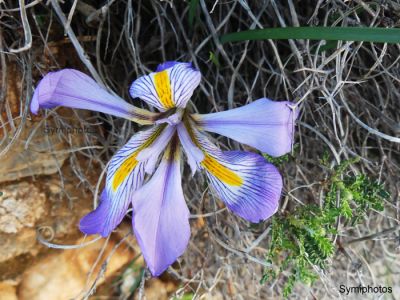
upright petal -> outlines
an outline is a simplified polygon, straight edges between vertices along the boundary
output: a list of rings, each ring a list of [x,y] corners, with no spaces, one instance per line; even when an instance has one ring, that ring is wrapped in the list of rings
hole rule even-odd
[[[153,276],[158,276],[163,272],[185,251],[190,237],[189,212],[185,202],[181,185],[180,162],[180,155],[178,146],[175,140],[167,149],[163,158],[158,168],[150,181],[137,191],[134,195],[133,207],[134,211],[133,226],[136,238],[141,249],[145,260]]]
[[[188,160],[188,163],[192,171],[193,176],[200,165],[200,164],[204,159],[205,156],[203,152],[193,141],[194,137],[191,137],[184,124],[180,123],[181,124],[177,125],[177,130],[180,141]]]
[[[89,76],[77,70],[69,69],[62,70],[48,73],[39,83],[34,93],[31,103],[30,109],[33,114],[37,114],[40,108],[51,108],[59,106],[64,106],[74,108],[91,110],[113,115],[119,117],[125,118],[136,122],[140,124],[152,124],[157,114],[133,106],[117,96],[113,95],[101,87]]]
[[[100,205],[92,212],[87,215],[81,220],[80,227],[81,231],[87,234],[93,234],[97,233],[105,237],[109,235],[123,219],[132,200],[132,195],[143,183],[147,161],[139,161],[136,159],[138,154],[145,149],[155,143],[165,129],[167,125],[161,125],[148,130],[139,132],[132,137],[125,146],[120,149],[112,158],[109,165],[106,180],[106,187],[102,194]]]
[[[222,112],[202,115],[191,115],[201,130],[203,130],[217,133],[253,147],[272,156],[280,156],[288,153],[291,149],[293,141],[295,120],[298,116],[298,111],[295,112],[293,108],[294,104],[287,101],[278,102],[263,98],[242,107]]]
[[[141,77],[133,82],[130,88],[130,93],[133,98],[140,98],[150,105],[155,107],[161,111],[164,111],[174,107],[185,108],[187,103],[192,95],[194,90],[200,84],[201,75],[199,71],[193,67],[191,63],[166,62],[158,67],[157,71]]]
[[[159,64],[156,69],[156,72],[160,72],[164,70],[172,67],[177,64],[179,64],[179,62],[175,61],[166,61],[166,62]]]
[[[137,156],[137,160],[140,161],[148,160],[151,157],[158,157],[159,155],[165,148],[170,141],[176,130],[176,126],[172,126],[164,124],[160,126],[164,128],[164,129],[153,143],[144,149],[140,151]]]
[[[147,148],[139,152],[136,160],[141,161],[147,161],[145,168],[145,173],[152,174],[159,159],[160,154],[162,153],[176,131],[176,126],[167,126],[164,123],[165,128],[158,138],[154,142],[154,143]]]
[[[255,153],[240,151],[222,151],[208,140],[206,136],[193,128],[192,131],[197,140],[196,143],[205,152],[205,157],[200,165],[206,172],[212,187],[226,205],[234,212],[243,218],[251,222],[257,223],[270,217],[277,211],[282,189],[282,178],[276,167],[269,163],[261,156]]]

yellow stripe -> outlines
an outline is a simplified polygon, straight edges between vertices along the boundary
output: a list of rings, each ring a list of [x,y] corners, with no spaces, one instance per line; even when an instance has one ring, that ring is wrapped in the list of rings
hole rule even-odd
[[[130,173],[131,173],[138,163],[136,159],[138,152],[136,151],[125,160],[118,169],[115,174],[113,178],[112,188],[113,188],[114,192],[118,187]]]
[[[243,183],[243,179],[238,175],[226,167],[221,164],[215,159],[207,154],[205,154],[205,158],[204,159],[201,163],[202,166],[206,169],[213,175],[223,182],[229,185],[234,186],[241,186]]]
[[[204,159],[201,163],[201,165],[217,178],[223,182],[232,186],[241,186],[243,183],[243,179],[237,174],[221,164],[219,162],[204,151],[196,137],[191,126],[189,122],[185,117],[184,123],[189,135],[194,143],[205,155]]]
[[[137,159],[136,158],[140,151],[146,148],[152,144],[161,133],[167,125],[162,124],[143,144],[124,161],[115,173],[113,178],[112,187],[114,191],[119,187],[119,186],[125,179],[134,169],[138,163]]]
[[[171,108],[175,107],[172,97],[171,87],[167,70],[163,70],[165,71],[158,72],[154,75],[154,79],[156,91],[159,97],[160,101],[164,108],[168,109]]]

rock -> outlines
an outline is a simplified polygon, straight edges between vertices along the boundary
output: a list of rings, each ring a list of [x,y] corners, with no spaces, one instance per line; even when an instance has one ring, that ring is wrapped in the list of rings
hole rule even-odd
[[[45,213],[45,207],[46,197],[35,185],[23,182],[22,183],[9,185],[2,188],[2,196],[0,196],[0,263],[11,258],[31,251],[36,243],[36,232],[34,228],[35,224]]]
[[[10,64],[8,70],[6,96],[9,113],[4,110],[1,111],[1,120],[0,125],[3,129],[0,132],[0,139],[5,142],[1,144],[0,153],[11,143],[11,147],[1,156],[0,173],[0,182],[10,181],[29,176],[43,174],[51,174],[56,172],[58,167],[62,165],[67,156],[65,153],[61,154],[48,155],[51,151],[63,149],[63,143],[55,136],[45,135],[43,129],[45,124],[41,124],[39,119],[35,121],[27,119],[16,141],[13,136],[18,132],[18,127],[21,126],[21,107],[22,74],[19,73],[16,65]],[[25,143],[32,132],[35,133],[29,144],[31,146],[25,149]]]
[[[18,300],[16,290],[16,284],[15,282],[7,281],[3,281],[5,282],[0,282],[0,299],[3,300]]]
[[[42,181],[33,183],[23,182],[5,185],[0,188],[4,195],[0,196],[0,281],[18,276],[27,268],[38,253],[49,252],[48,248],[37,241],[37,229],[42,228],[47,230],[40,231],[44,237],[52,236],[55,238],[50,242],[64,244],[73,243],[82,235],[78,229],[79,219],[91,210],[92,194],[76,188],[79,179],[71,175],[71,169],[66,167],[63,171],[66,177],[63,188],[68,190],[70,196],[80,200],[72,203],[62,197],[63,189],[57,189],[58,175],[51,176]]]
[[[0,182],[12,181],[29,176],[40,175],[47,175],[55,173],[59,170],[68,156],[68,153],[61,150],[68,148],[58,135],[49,135],[44,132],[44,127],[40,126],[33,137],[30,141],[28,146],[25,150],[25,142],[38,125],[33,122],[27,121],[26,125],[17,141],[16,141],[1,159],[2,163],[0,165]]]
[[[13,181],[22,178],[37,175],[49,175],[57,172],[69,156],[68,150],[80,147],[85,144],[85,139],[92,137],[95,130],[88,127],[82,128],[82,124],[76,116],[84,120],[90,115],[90,111],[78,110],[75,112],[68,108],[57,109],[57,114],[54,116],[46,117],[42,115],[36,116],[31,115],[21,117],[26,113],[21,111],[24,107],[25,100],[21,100],[22,95],[21,93],[23,82],[22,74],[18,70],[18,66],[14,64],[10,64],[7,70],[6,95],[7,105],[8,109],[4,109],[0,110],[0,156],[1,160],[0,169],[0,182]],[[21,125],[21,120],[25,121]]]
[[[102,257],[93,272],[89,281],[87,281],[88,275],[91,269],[103,247],[106,239],[102,239],[92,244],[80,249],[70,250],[64,250],[46,257],[40,260],[33,266],[26,270],[22,277],[21,283],[18,289],[19,300],[40,300],[44,299],[61,300],[68,300],[76,297],[81,298],[93,283],[107,257],[112,256],[108,262],[104,276],[101,276],[96,283],[97,286],[116,273],[119,269],[132,260],[134,256],[134,252],[127,248],[126,244],[122,244],[115,251],[116,241],[109,240]],[[87,241],[82,238],[76,243],[78,244]]]
[[[2,196],[0,196],[0,233],[18,233],[25,227],[32,228],[37,220],[43,215],[44,211],[45,197],[44,193],[41,193],[37,187],[32,184],[22,182],[24,183],[9,185],[2,189]]]
[[[150,299],[167,300],[170,298],[169,295],[178,288],[175,286],[177,285],[172,282],[165,282],[160,280],[156,278],[151,278],[146,284],[144,295],[145,295],[146,299]],[[138,300],[138,294],[137,292],[134,299]]]

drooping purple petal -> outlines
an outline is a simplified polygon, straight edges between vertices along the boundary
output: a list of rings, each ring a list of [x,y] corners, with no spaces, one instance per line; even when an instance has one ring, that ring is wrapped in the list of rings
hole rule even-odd
[[[269,163],[261,156],[255,153],[240,151],[222,151],[208,140],[206,136],[193,128],[195,135],[200,146],[206,154],[204,159],[200,165],[206,172],[208,178],[213,189],[227,206],[231,210],[243,218],[251,222],[257,223],[270,217],[277,211],[282,190],[282,178],[276,167]]]
[[[280,174],[276,167],[271,164],[266,162],[262,156],[251,152],[237,151],[224,151],[216,158],[217,162],[239,176],[242,180],[241,185],[233,185],[226,182],[223,176],[219,176],[208,168],[205,167],[208,177],[213,188],[230,209],[238,215],[251,222],[257,223],[267,219],[273,215],[278,209],[282,188],[282,179]]]
[[[192,171],[193,176],[200,165],[200,164],[204,159],[205,156],[203,152],[195,145],[186,128],[184,124],[182,123],[181,123],[177,125],[177,130],[179,138],[184,150],[188,160],[188,163]]]
[[[272,156],[280,156],[290,152],[293,142],[295,120],[298,116],[298,111],[294,111],[292,107],[294,104],[287,101],[272,101],[266,98],[262,98],[242,107],[221,112],[202,115],[197,114],[192,116],[198,125],[203,130],[213,132],[226,136],[235,140],[253,147]]]
[[[140,98],[150,105],[155,107],[161,111],[164,111],[174,107],[185,108],[187,103],[192,95],[194,90],[200,84],[201,75],[199,71],[193,67],[191,63],[167,62],[165,66],[158,67],[160,71],[154,72],[139,78],[133,82],[130,88],[130,93],[133,98]]]
[[[142,186],[144,178],[147,161],[138,161],[136,158],[139,153],[156,142],[166,126],[161,125],[140,132],[134,135],[112,158],[108,167],[106,179],[106,186],[104,192],[102,193],[100,205],[94,211],[90,213],[82,219],[80,228],[82,232],[89,234],[93,234],[97,233],[105,237],[109,235],[119,224],[124,217],[132,200],[132,196],[135,191]]]
[[[145,260],[153,276],[158,276],[168,268],[186,249],[190,236],[189,215],[189,211],[186,205],[181,185],[180,163],[179,150],[176,144],[168,148],[158,168],[153,176],[148,183],[147,183],[133,195],[133,207],[134,211],[133,226],[136,238],[141,249]]]
[[[99,229],[104,227],[104,220],[106,219],[110,209],[111,203],[110,199],[107,197],[107,193],[105,189],[101,193],[99,206],[93,211],[88,214],[82,218],[79,225],[79,229],[84,233],[89,235],[92,234],[96,234],[103,231]],[[109,231],[111,232],[114,228]]]
[[[35,90],[30,107],[32,113],[37,114],[40,108],[53,108],[59,106],[96,111],[120,117],[134,121],[140,124],[152,124],[157,114],[152,113],[146,110],[135,107],[117,96],[113,95],[100,86],[89,76],[77,70],[71,69],[63,69],[63,70],[48,73],[39,83]]]

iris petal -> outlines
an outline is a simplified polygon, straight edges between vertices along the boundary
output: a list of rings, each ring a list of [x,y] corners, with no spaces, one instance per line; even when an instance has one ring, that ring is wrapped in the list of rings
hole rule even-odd
[[[81,219],[79,227],[82,232],[86,234],[96,234],[100,232],[99,228],[103,228],[103,221],[106,219],[110,209],[111,203],[110,199],[107,197],[107,193],[105,189],[101,193],[100,199],[100,203],[96,210],[91,212]],[[110,232],[113,230],[111,228]]]
[[[140,151],[137,156],[137,161],[145,161],[149,160],[149,163],[147,163],[145,169],[146,173],[152,173],[159,156],[164,149],[170,141],[172,137],[176,131],[176,126],[166,126],[165,124],[160,126],[166,127],[156,140],[147,148]]]
[[[62,70],[48,73],[39,83],[34,93],[31,103],[30,109],[33,114],[37,114],[40,108],[51,108],[59,106],[64,106],[74,108],[91,110],[113,115],[134,121],[140,124],[152,124],[157,114],[133,106],[117,96],[113,95],[101,87],[89,76],[77,70],[69,69]]]
[[[142,186],[144,178],[147,161],[137,161],[137,155],[143,150],[155,143],[165,129],[166,125],[161,125],[138,133],[133,136],[124,147],[121,148],[112,158],[109,165],[106,180],[106,187],[104,192],[102,193],[100,205],[95,210],[84,217],[81,221],[80,230],[87,234],[93,234],[97,233],[105,237],[109,235],[123,219],[130,204],[134,192]]]
[[[156,72],[160,72],[169,68],[173,67],[175,65],[180,63],[176,61],[167,61],[163,63],[158,65],[156,71]]]
[[[130,93],[133,98],[140,98],[150,105],[155,107],[161,111],[164,111],[174,107],[185,108],[187,103],[192,95],[194,90],[200,84],[201,75],[199,71],[193,67],[191,63],[166,62],[164,67],[163,65],[157,69],[161,71],[154,72],[139,78],[133,82],[130,88]]]
[[[272,156],[281,156],[291,151],[293,140],[295,119],[299,116],[291,107],[295,104],[287,101],[273,101],[263,98],[242,107],[222,112],[200,115],[191,115],[201,129],[207,131],[217,133],[253,147]]]
[[[134,201],[132,202],[134,211],[133,226],[136,238],[141,249],[146,262],[153,276],[158,276],[168,268],[186,249],[190,236],[189,215],[189,211],[186,205],[181,185],[180,162],[180,157],[178,146],[175,144],[168,148],[158,168],[150,181],[135,193],[133,197]]]
[[[182,145],[188,160],[188,163],[192,171],[192,175],[194,175],[200,164],[204,159],[205,157],[204,153],[194,144],[193,139],[188,132],[184,124],[182,123],[181,123],[177,125],[177,130],[179,137],[180,141]]]
[[[261,156],[255,153],[240,151],[222,151],[208,140],[205,135],[193,129],[198,144],[205,154],[205,158],[200,165],[205,170],[213,189],[230,209],[238,215],[251,222],[257,223],[270,217],[277,211],[282,189],[282,178],[276,167],[269,163]]]

